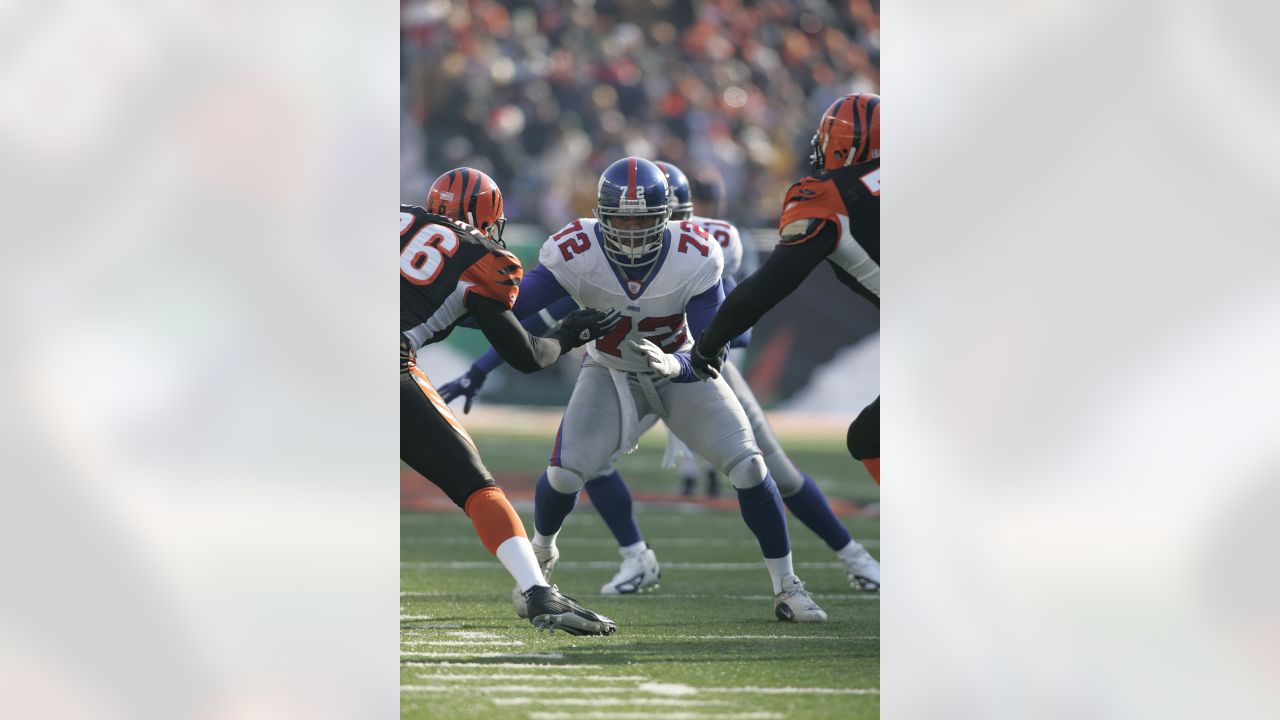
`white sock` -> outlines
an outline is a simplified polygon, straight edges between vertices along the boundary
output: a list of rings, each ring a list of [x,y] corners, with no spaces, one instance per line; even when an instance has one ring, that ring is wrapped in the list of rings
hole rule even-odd
[[[504,541],[497,549],[495,555],[519,585],[522,592],[526,591],[535,586],[547,586],[529,540],[521,536],[514,536]]]
[[[550,535],[543,535],[535,529],[535,532],[532,539],[532,543],[544,547],[554,547],[556,538],[558,535],[558,531]]]
[[[647,548],[647,544],[642,540],[634,544],[620,547],[620,551],[623,557],[629,558],[638,556]]]
[[[773,587],[773,593],[776,595],[782,591],[782,581],[786,577],[794,574],[791,553],[789,553],[783,557],[774,559],[765,558],[764,561],[771,576]]]

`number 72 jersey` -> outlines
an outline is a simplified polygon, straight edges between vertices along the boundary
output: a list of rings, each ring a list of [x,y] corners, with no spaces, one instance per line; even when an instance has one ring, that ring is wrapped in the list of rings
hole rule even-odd
[[[440,340],[447,336],[466,313],[465,301],[468,293],[477,293],[511,308],[517,297],[522,270],[519,260],[471,226],[428,212],[421,207],[402,205],[400,213],[400,332],[409,338],[415,349]]]
[[[646,278],[631,280],[606,257],[597,220],[582,218],[571,223],[549,238],[540,250],[539,263],[549,271],[579,306],[599,309],[616,308],[623,315],[611,334],[588,345],[586,350],[594,360],[609,368],[646,373],[650,369],[643,360],[624,350],[624,341],[646,338],[668,353],[688,350],[693,344],[686,323],[685,309],[694,296],[712,287],[720,280],[724,263],[721,248],[704,230],[688,221],[670,221],[655,265]]]

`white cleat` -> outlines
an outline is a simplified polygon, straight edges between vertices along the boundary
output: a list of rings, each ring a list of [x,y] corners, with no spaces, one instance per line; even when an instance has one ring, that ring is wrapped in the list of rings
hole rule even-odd
[[[877,592],[880,588],[880,566],[876,559],[871,556],[866,549],[859,544],[855,542],[850,547],[837,554],[851,585],[860,590],[870,592]]]
[[[787,575],[782,582],[782,591],[774,596],[774,606],[775,614],[779,620],[790,622],[818,623],[827,622],[828,618],[826,613],[816,604],[810,595],[805,589],[802,581],[796,575]]]
[[[631,594],[657,588],[660,580],[660,567],[653,550],[647,546],[642,552],[629,556],[624,553],[620,569],[612,579],[601,588],[601,595]]]
[[[532,544],[535,557],[538,562],[544,578],[549,581],[558,561],[560,555],[558,549],[555,545],[543,546]],[[527,600],[522,593],[520,588],[517,584],[513,589],[512,598],[514,608],[518,617],[528,619]]]

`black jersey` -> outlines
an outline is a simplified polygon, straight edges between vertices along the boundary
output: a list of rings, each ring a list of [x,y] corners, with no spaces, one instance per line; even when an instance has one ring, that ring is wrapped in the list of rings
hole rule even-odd
[[[427,211],[418,206],[400,205],[400,330],[415,349],[444,339],[467,312],[465,303],[468,293],[477,293],[512,308],[517,296],[523,268],[517,258],[471,226]]]
[[[815,240],[818,236],[794,231],[815,219],[827,220],[835,224],[838,230],[835,243],[826,258],[840,280],[860,295],[868,298],[878,306],[880,294],[879,211],[880,187],[880,162],[878,158],[871,161],[840,168],[805,178],[792,186],[787,192],[779,225],[783,239],[780,244],[798,244]]]

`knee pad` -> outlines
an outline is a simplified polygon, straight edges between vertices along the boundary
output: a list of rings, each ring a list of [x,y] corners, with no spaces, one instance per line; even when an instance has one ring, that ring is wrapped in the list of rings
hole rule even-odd
[[[549,485],[558,492],[566,494],[573,494],[579,492],[586,481],[577,473],[558,466],[548,466],[547,471],[547,477]]]
[[[878,397],[873,403],[864,408],[850,425],[847,436],[847,447],[854,459],[861,460],[880,457],[879,417],[880,401]]]
[[[765,481],[768,471],[762,456],[757,453],[745,457],[732,466],[726,473],[735,489],[743,490],[758,486]]]

